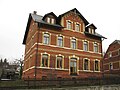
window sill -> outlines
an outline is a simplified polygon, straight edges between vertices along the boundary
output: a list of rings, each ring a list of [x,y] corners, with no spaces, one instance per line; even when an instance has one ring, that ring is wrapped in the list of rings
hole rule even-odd
[[[93,72],[101,72],[99,70],[97,71],[97,70]]]
[[[78,74],[76,73],[70,73],[71,76],[78,76]]]

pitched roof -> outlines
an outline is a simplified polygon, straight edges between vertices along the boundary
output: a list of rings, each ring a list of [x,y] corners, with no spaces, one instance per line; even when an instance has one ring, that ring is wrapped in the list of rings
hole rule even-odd
[[[26,41],[29,30],[31,20],[33,19],[34,21],[38,23],[38,27],[40,27],[40,24],[48,25],[48,26],[60,28],[64,28],[64,27],[60,25],[61,18],[66,14],[70,12],[74,12],[82,19],[85,24],[86,28],[90,26],[95,27],[93,28],[97,29],[95,25],[93,24],[89,24],[89,23],[83,16],[76,8],[73,9],[68,11],[58,16],[60,17],[58,17],[52,12],[51,12],[44,15],[45,16],[37,15],[35,12],[34,14],[30,13],[29,16],[27,24],[25,33],[23,41],[23,44],[26,44]],[[46,20],[44,20],[46,16],[48,16],[49,15],[53,15],[56,19],[56,24],[50,24],[46,22],[44,21]],[[85,34],[90,35],[96,36],[102,38],[104,38],[107,39],[101,35],[97,33],[93,34],[91,34],[87,32],[85,32]]]
[[[120,40],[116,40],[114,41],[109,45],[117,43],[120,44]]]
[[[57,16],[52,12],[45,14],[43,18],[43,20],[49,15],[51,15],[55,17],[57,20]]]
[[[43,17],[43,16],[35,14],[30,13],[29,16],[27,25],[24,37],[23,42],[23,44],[26,44],[26,41],[29,29],[31,20],[33,19],[35,22],[48,25],[60,28],[64,28],[60,25],[58,24],[50,24],[44,21],[43,19],[47,14]]]
[[[98,29],[97,28],[93,23],[91,24],[89,24],[85,27],[90,27],[91,25],[94,29]]]
[[[101,35],[96,32],[95,33],[95,34],[90,33],[86,31],[84,33],[88,35],[95,36],[101,38],[107,39],[107,38]]]
[[[59,19],[60,19],[66,14],[70,12],[76,12],[74,13],[78,14],[79,17],[84,21],[85,25],[88,25],[89,23],[83,16],[76,8],[73,9],[68,11],[60,15],[59,14]]]

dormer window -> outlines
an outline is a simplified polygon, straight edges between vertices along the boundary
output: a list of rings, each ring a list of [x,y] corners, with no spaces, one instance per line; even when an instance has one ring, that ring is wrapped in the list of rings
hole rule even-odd
[[[89,33],[94,34],[95,34],[95,30],[93,28],[89,28],[88,32],[89,30]]]
[[[51,20],[51,24],[54,24],[55,23],[55,19],[52,18]]]
[[[47,21],[47,23],[50,23],[50,18],[48,16]]]
[[[53,18],[47,17],[47,23],[54,24],[55,23],[55,19]]]
[[[93,29],[91,29],[92,34],[96,33],[95,32],[95,30]]]

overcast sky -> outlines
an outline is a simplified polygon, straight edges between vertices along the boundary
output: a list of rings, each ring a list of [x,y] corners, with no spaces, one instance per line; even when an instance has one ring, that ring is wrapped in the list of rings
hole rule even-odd
[[[22,44],[26,27],[29,14],[30,13],[34,12],[32,11],[37,11],[37,14],[42,15],[43,15],[50,12],[54,12],[57,16],[61,14],[74,8],[77,8],[80,12],[89,22],[94,24],[97,28],[96,32],[97,32],[106,37],[107,39],[103,41],[103,50],[106,50],[108,47],[110,43],[117,39],[120,40],[120,0],[0,0],[0,58],[4,58],[6,57],[7,59],[12,60],[15,58],[21,58],[24,53],[25,46],[23,45]]]

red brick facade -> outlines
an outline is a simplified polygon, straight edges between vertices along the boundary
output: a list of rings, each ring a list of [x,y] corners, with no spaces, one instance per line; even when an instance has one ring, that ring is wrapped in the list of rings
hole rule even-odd
[[[24,45],[25,43],[25,51],[24,64],[23,75],[23,79],[27,79],[28,77],[31,79],[35,79],[33,78],[40,79],[47,79],[68,78],[80,78],[97,77],[101,77],[101,70],[102,66],[101,62],[102,58],[102,40],[100,39],[105,38],[101,35],[96,33],[95,29],[97,28],[92,24],[89,24],[89,23],[80,13],[77,9],[73,9],[63,14],[58,17],[53,13],[49,13],[47,14],[43,17],[36,14],[30,14],[29,17],[27,26],[23,42]],[[62,41],[58,41],[59,36],[62,37]],[[57,59],[58,57],[62,58],[61,60]],[[87,45],[85,47],[85,43],[86,41]],[[95,44],[97,45],[95,48]],[[60,44],[61,46],[58,45]]]
[[[116,75],[120,75],[120,41],[119,40],[115,40],[114,42],[110,44],[106,53],[104,57],[103,65],[104,73],[105,74],[111,74]]]

